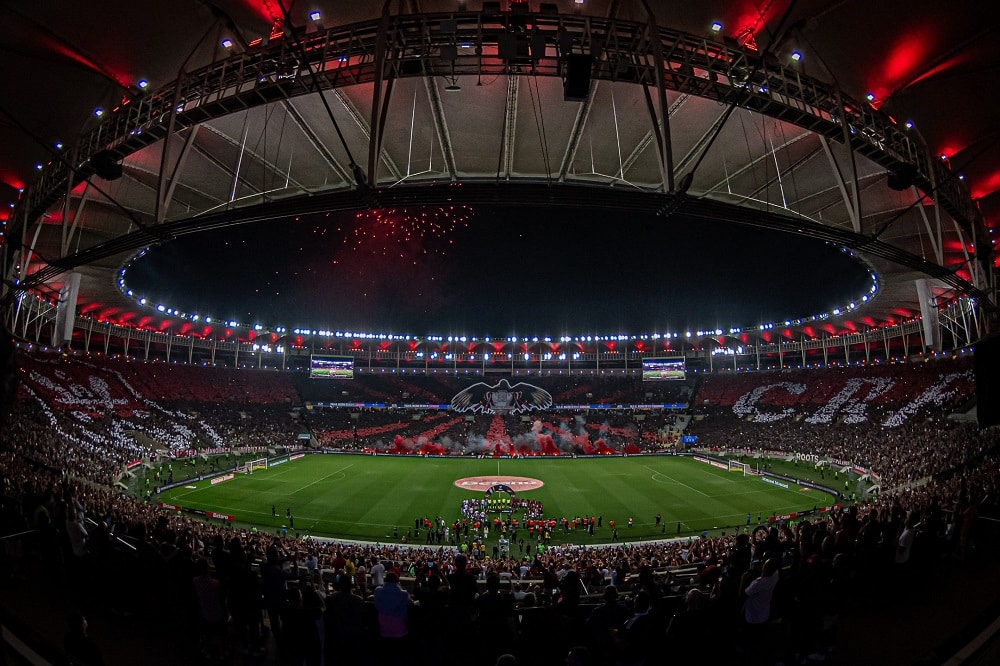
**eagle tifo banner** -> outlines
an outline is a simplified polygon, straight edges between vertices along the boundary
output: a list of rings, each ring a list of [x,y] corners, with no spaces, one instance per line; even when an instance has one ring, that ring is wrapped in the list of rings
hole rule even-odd
[[[452,398],[451,407],[456,412],[472,412],[488,414],[514,414],[536,410],[546,409],[552,406],[552,397],[547,391],[531,384],[520,382],[511,386],[505,378],[491,386],[481,381],[461,391]]]

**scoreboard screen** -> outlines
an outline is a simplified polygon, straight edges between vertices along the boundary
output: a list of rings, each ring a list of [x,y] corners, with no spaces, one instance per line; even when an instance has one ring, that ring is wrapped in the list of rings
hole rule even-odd
[[[354,357],[348,357],[328,356],[312,355],[310,361],[310,366],[309,377],[312,379],[354,379]]]
[[[642,381],[658,381],[685,380],[685,362],[683,358],[649,358],[642,361]]]

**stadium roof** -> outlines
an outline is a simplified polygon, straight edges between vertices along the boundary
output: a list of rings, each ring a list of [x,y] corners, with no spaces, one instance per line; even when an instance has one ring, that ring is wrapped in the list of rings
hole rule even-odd
[[[719,220],[825,241],[854,253],[878,275],[877,290],[866,303],[864,290],[816,320],[796,321],[799,337],[879,326],[920,315],[914,279],[931,278],[941,296],[971,294],[984,303],[994,281],[993,228],[1000,217],[1000,111],[988,82],[1000,67],[999,10],[978,3],[785,1],[671,3],[628,0],[537,2],[294,2],[276,0],[50,3],[13,0],[0,7],[4,96],[0,108],[0,205],[7,209],[5,283],[28,279],[41,293],[57,294],[67,268],[81,272],[80,311],[93,316],[180,331],[191,323],[122,294],[118,273],[143,248],[200,231],[368,209],[485,208],[520,202],[529,210],[617,210],[613,226],[632,214],[697,226],[710,238]],[[583,101],[565,101],[564,81],[582,77]],[[720,322],[716,315],[682,325],[746,325],[747,321]]]

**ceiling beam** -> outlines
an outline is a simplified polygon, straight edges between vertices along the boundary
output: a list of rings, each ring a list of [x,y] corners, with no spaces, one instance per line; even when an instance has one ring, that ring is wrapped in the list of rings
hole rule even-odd
[[[625,159],[622,165],[623,178],[626,173],[633,167],[643,153],[655,139],[654,130],[649,130]],[[686,102],[691,95],[681,93],[670,107],[668,113],[670,117],[674,116]]]
[[[457,180],[457,173],[454,149],[439,89],[432,77],[428,76],[423,78],[425,88],[427,92],[430,105],[431,113],[439,143],[449,178],[453,181]]]
[[[371,130],[369,125],[350,100],[339,89],[334,89],[333,93],[341,103],[352,119],[361,130],[369,141],[371,140]],[[380,158],[383,164],[394,181],[402,178],[402,173],[383,147],[380,152]],[[353,182],[353,178],[349,182]]]
[[[705,190],[706,194],[717,190],[726,185],[734,178],[744,174],[753,169],[763,160],[769,159],[775,151],[785,148],[807,137],[812,136],[811,132],[804,131],[794,136],[778,146],[772,151],[767,150],[760,156],[752,159],[741,167],[731,174],[726,174],[724,178]],[[697,152],[697,146],[688,153],[685,159]],[[707,134],[703,136],[699,142],[703,141],[712,133],[711,129]]]
[[[502,128],[500,165],[498,165],[498,177],[508,181],[513,174],[513,170],[517,123],[517,114],[520,76],[509,76],[506,92],[504,120]]]
[[[281,170],[280,166],[250,148],[244,148],[244,154],[247,155],[258,163],[262,165],[273,173],[287,178],[292,185],[299,189],[305,190],[304,185]],[[217,128],[207,124],[205,127],[207,129],[234,146],[239,147],[240,143]],[[241,182],[245,182],[245,179],[241,178]],[[267,121],[265,117],[265,126]]]
[[[343,182],[348,183],[354,182],[349,169],[344,167],[333,155],[296,107],[289,100],[284,100],[283,103],[289,116],[309,143]]]

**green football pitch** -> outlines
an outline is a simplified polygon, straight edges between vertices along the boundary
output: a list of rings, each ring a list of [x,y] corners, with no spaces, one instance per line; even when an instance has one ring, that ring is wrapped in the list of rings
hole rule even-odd
[[[527,491],[515,486],[518,498],[542,501],[546,518],[601,516],[602,527],[591,537],[582,529],[566,533],[557,528],[553,542],[608,543],[613,539],[609,521],[614,521],[622,541],[663,538],[684,534],[746,526],[748,512],[755,527],[759,516],[766,517],[831,505],[832,495],[789,483],[787,489],[763,482],[762,478],[717,468],[686,457],[654,456],[566,459],[487,459],[314,454],[213,485],[207,480],[185,484],[160,493],[159,500],[171,505],[232,515],[238,523],[273,533],[289,527],[285,509],[291,510],[295,526],[288,533],[382,542],[401,541],[414,526],[414,519],[441,517],[449,523],[460,518],[462,499],[482,499],[485,488],[456,486],[455,481],[471,477],[523,477],[540,481],[545,485]],[[423,543],[423,530],[419,538],[409,537],[410,543]],[[635,519],[632,528],[627,527],[629,516]],[[657,526],[656,514],[663,516]]]

